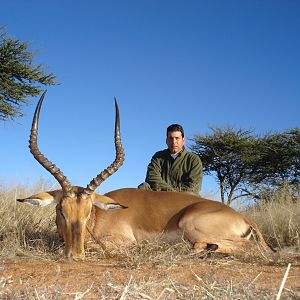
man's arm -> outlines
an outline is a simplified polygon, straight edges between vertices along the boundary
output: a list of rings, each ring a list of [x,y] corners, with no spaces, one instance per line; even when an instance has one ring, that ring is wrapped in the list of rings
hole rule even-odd
[[[182,185],[181,186],[181,190],[183,191],[190,192],[195,194],[199,194],[202,184],[202,164],[201,160],[198,155],[194,154],[191,158],[190,164],[189,164],[187,172],[183,179]]]
[[[152,189],[157,190],[171,191],[175,191],[176,190],[163,179],[161,173],[162,173],[161,162],[161,158],[160,156],[157,152],[152,158],[148,166],[147,171],[146,180],[150,185]]]

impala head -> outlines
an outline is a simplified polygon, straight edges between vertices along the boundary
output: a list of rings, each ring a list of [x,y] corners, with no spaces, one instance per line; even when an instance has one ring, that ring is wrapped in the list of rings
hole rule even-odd
[[[73,187],[66,177],[59,168],[45,157],[40,151],[37,144],[39,115],[42,104],[45,94],[44,92],[37,105],[33,119],[29,143],[30,151],[38,162],[55,177],[61,186],[62,190],[45,193],[46,203],[54,202],[57,203],[56,210],[56,221],[59,233],[62,235],[65,243],[65,255],[76,260],[84,258],[84,240],[86,232],[86,225],[91,213],[93,204],[105,210],[113,208],[123,208],[111,202],[102,195],[103,199],[95,201],[95,191],[98,186],[111,175],[118,170],[124,160],[124,153],[121,142],[120,133],[120,122],[118,106],[115,98],[116,117],[115,122],[115,141],[116,157],[113,163],[92,179],[86,188]],[[41,198],[34,195],[25,199],[19,199],[19,201],[34,204],[41,205],[39,202]]]

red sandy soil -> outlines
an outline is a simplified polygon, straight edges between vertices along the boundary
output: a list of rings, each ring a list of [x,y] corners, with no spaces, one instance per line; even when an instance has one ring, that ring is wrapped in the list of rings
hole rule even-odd
[[[212,257],[204,259],[181,261],[175,264],[140,264],[133,266],[117,258],[90,258],[82,262],[71,262],[63,259],[57,260],[29,257],[15,257],[11,258],[1,258],[0,263],[0,299],[27,299],[26,297],[22,298],[13,297],[12,295],[29,293],[35,290],[36,297],[30,299],[50,299],[50,297],[37,297],[38,293],[48,291],[48,295],[59,291],[60,297],[54,299],[122,299],[112,295],[107,298],[103,296],[108,289],[118,290],[119,297],[126,288],[130,289],[133,285],[156,285],[158,288],[148,288],[149,293],[141,292],[135,299],[180,299],[175,297],[177,287],[193,288],[201,286],[206,289],[212,291],[212,285],[216,284],[233,285],[231,286],[241,285],[245,287],[252,286],[259,290],[271,290],[276,293],[279,289],[289,262],[274,262],[263,260],[242,260],[231,257]],[[284,288],[293,291],[297,295],[295,299],[300,299],[300,255],[295,255],[290,262],[291,266]],[[174,293],[174,298],[164,298],[163,293]],[[162,282],[167,281],[171,287],[164,290]],[[123,295],[123,299],[134,299]]]

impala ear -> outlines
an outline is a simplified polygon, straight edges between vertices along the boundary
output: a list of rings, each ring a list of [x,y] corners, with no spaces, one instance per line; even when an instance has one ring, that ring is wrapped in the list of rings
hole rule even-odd
[[[94,205],[103,210],[107,210],[106,211],[110,210],[123,209],[128,208],[124,206],[116,203],[105,203],[97,202],[93,202],[93,206]]]
[[[40,206],[46,206],[52,204],[56,204],[61,200],[62,194],[62,190],[56,190],[54,191],[49,191],[40,193],[30,196],[26,198],[21,199],[17,199],[18,202],[24,203],[29,205]]]
[[[93,194],[93,205],[94,205],[103,210],[108,210],[123,209],[128,208],[116,202],[111,198],[106,196],[97,194],[95,194],[97,193]]]
[[[43,200],[36,198],[26,198],[24,199],[17,199],[17,201],[23,203],[35,206],[46,206],[52,203],[53,203],[53,201],[48,199],[49,200]]]

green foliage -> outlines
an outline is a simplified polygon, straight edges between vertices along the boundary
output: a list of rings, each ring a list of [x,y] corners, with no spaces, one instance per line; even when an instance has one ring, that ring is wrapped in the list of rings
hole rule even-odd
[[[255,172],[252,177],[252,182],[257,184],[261,182],[265,183],[268,186],[280,187],[287,182],[292,185],[296,185],[300,183],[300,128],[295,128],[290,130],[286,131],[281,134],[268,134],[262,138],[259,147],[259,151],[260,155],[257,161],[256,160]]]
[[[203,164],[203,173],[209,175],[215,175],[217,182],[219,183],[222,202],[229,204],[235,199],[243,197],[251,197],[255,199],[260,199],[264,195],[266,190],[282,188],[287,182],[290,186],[294,186],[296,191],[300,181],[300,129],[296,128],[279,134],[267,134],[262,137],[254,136],[253,132],[241,129],[236,130],[230,127],[220,128],[211,128],[213,134],[197,135],[192,139],[193,143],[190,147],[192,151],[200,156]]]
[[[33,62],[34,58],[33,53],[29,50],[29,46],[27,42],[22,42],[18,40],[14,40],[9,37],[3,32],[3,28],[0,28],[0,120],[4,121],[22,116],[22,105],[28,103],[30,97],[39,95],[42,91],[42,85],[55,85],[55,75],[51,73],[47,75],[41,65],[35,65]]]
[[[243,180],[252,170],[248,168],[254,159],[255,161],[256,153],[250,150],[255,149],[256,139],[251,136],[251,131],[246,131],[241,129],[235,130],[231,127],[221,128],[210,128],[214,132],[211,135],[207,134],[203,136],[199,135],[195,135],[193,139],[194,144],[190,147],[193,152],[199,155],[202,161],[204,174],[215,175],[220,187],[221,197],[222,202],[224,202],[227,195],[227,204],[230,204],[234,199],[234,192],[239,189],[244,191],[243,184]]]

